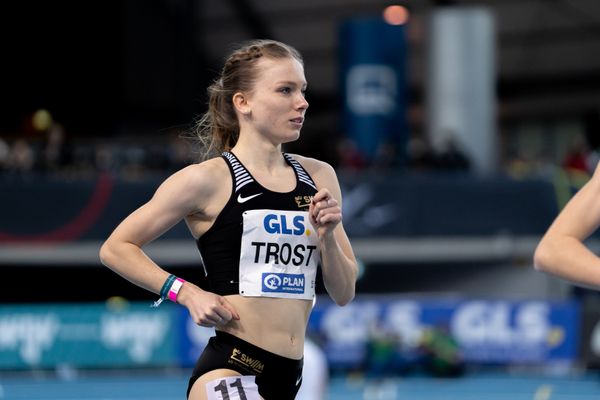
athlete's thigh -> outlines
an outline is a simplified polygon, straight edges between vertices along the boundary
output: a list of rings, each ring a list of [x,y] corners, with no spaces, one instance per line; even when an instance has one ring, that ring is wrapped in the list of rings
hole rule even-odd
[[[236,371],[227,369],[218,369],[206,373],[197,379],[192,386],[188,400],[206,400],[211,399],[208,395],[209,392],[214,394],[213,399],[222,399],[259,400],[265,400],[249,388],[243,386],[250,377],[253,383],[254,377],[246,376],[242,378],[242,375]]]

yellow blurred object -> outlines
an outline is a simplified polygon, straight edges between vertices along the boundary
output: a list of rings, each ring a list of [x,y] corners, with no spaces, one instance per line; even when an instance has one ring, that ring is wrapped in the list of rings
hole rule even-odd
[[[128,300],[121,296],[111,296],[113,297],[109,297],[106,301],[107,308],[111,310],[112,311],[122,311],[128,308],[129,304]]]
[[[551,329],[547,338],[547,343],[552,347],[556,347],[564,342],[565,338],[565,333],[563,329],[559,327],[553,327],[555,328]]]
[[[44,109],[41,109],[36,111],[33,115],[32,120],[32,125],[36,131],[45,131],[51,127],[53,120],[52,116],[49,111]]]

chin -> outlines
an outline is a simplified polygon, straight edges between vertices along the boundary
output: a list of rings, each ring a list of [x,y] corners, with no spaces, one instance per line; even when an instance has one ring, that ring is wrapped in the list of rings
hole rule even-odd
[[[296,134],[285,136],[287,137],[282,138],[282,144],[284,143],[288,143],[297,141],[300,137],[300,132],[294,133]]]

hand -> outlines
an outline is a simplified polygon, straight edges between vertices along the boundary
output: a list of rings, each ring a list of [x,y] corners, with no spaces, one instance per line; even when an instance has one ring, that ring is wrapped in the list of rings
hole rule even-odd
[[[321,189],[315,194],[309,207],[309,215],[312,223],[317,230],[319,238],[321,238],[332,233],[334,229],[342,220],[342,213],[337,200],[333,198],[327,189]]]
[[[198,325],[205,327],[213,327],[228,324],[232,319],[237,320],[241,319],[232,304],[224,297],[211,292],[207,292],[188,282],[185,282],[178,295],[178,303],[187,307],[193,321]]]

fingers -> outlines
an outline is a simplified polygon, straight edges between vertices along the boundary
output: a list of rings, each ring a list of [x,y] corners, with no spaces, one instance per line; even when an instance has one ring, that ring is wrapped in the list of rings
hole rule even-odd
[[[231,303],[226,300],[225,298],[221,298],[222,302],[222,305],[229,314],[229,319],[239,320],[240,318],[239,314],[237,312]]]
[[[233,306],[233,305],[224,298],[211,293],[213,300],[209,304],[203,303],[204,306],[198,309],[198,313],[191,311],[191,314],[195,315],[194,321],[200,326],[211,327],[228,324],[232,320],[238,320],[241,318]]]
[[[224,322],[222,318],[218,315],[214,316],[207,315],[203,320],[202,318],[200,325],[210,327],[218,326],[219,325],[223,325]]]
[[[327,213],[320,212],[318,216],[316,218],[317,222],[319,225],[323,225],[331,223],[338,223],[342,220],[341,216],[341,212],[338,210],[339,211],[331,212],[325,212]]]
[[[330,199],[332,198],[331,194],[328,189],[320,189],[313,197],[312,202],[315,204],[320,202],[324,200]]]
[[[341,221],[341,209],[337,200],[331,197],[327,191],[323,191],[318,193],[313,197],[313,201],[309,210],[311,214],[311,220],[318,225],[326,224],[331,222],[336,223]]]
[[[210,319],[210,321],[215,323],[215,325],[224,325],[228,323],[233,319],[238,321],[240,318],[238,314],[235,310],[233,306],[224,298],[220,298],[220,305],[216,306],[212,311],[214,312],[206,316]]]
[[[199,320],[198,324],[202,326],[208,327],[212,327],[226,324],[232,319],[230,314],[224,316],[216,312],[207,314]]]
[[[338,206],[338,203],[336,199],[331,198],[327,198],[322,200],[315,203],[315,207],[319,209],[324,209]]]
[[[331,207],[336,207],[340,204],[338,202],[331,194],[328,189],[321,189],[313,196],[311,205],[316,208],[321,209],[325,209]]]

